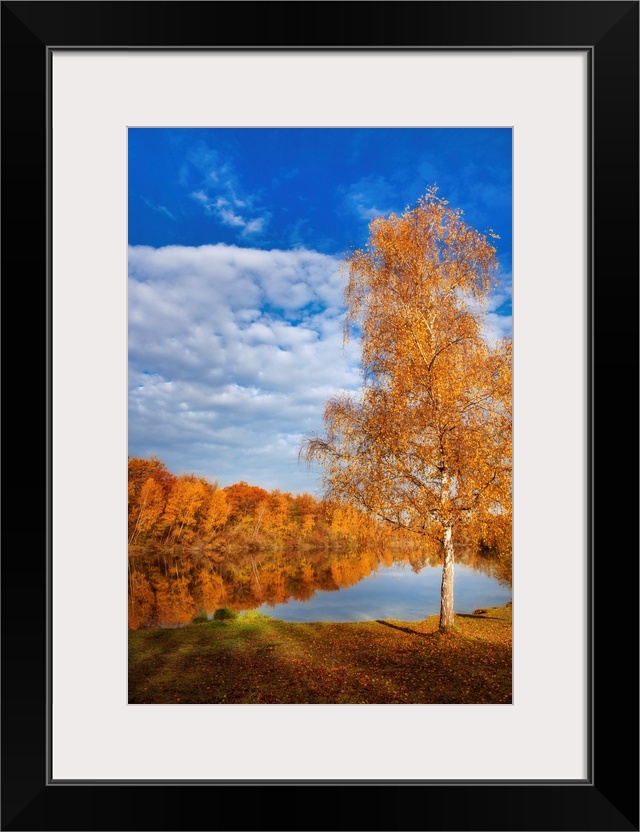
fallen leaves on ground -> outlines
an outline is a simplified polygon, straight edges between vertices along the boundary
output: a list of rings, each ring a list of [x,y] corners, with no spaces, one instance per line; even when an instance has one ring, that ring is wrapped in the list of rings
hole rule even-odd
[[[439,632],[437,615],[420,622],[372,621],[353,623],[287,623],[255,613],[240,615],[236,620],[203,622],[176,629],[130,631],[129,639],[129,703],[135,703],[356,704],[508,704],[512,696],[512,619],[510,607],[485,609],[480,615],[457,615],[455,631]]]

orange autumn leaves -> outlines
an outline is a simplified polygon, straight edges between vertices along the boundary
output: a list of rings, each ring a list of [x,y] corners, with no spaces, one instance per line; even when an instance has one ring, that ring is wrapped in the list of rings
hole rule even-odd
[[[192,475],[171,476],[158,459],[144,460],[132,459],[129,463],[129,543],[135,543],[161,531],[166,540],[188,542],[198,533],[207,534],[224,525],[230,511],[225,494],[216,484]]]
[[[251,608],[266,602],[281,602],[292,596],[309,598],[323,581],[321,568],[314,569],[305,557],[296,553],[300,547],[325,549],[356,545],[382,539],[385,533],[377,523],[353,508],[319,501],[309,494],[294,495],[277,490],[271,491],[242,482],[223,488],[203,478],[188,474],[173,476],[159,459],[151,459],[129,458],[129,628],[134,629],[151,626],[174,627],[189,623],[198,612],[212,613],[221,606],[228,604],[238,608]]]
[[[488,608],[480,614],[460,618],[456,631],[445,634],[438,630],[436,617],[408,624],[390,620],[339,624],[329,623],[290,623],[253,615],[235,621],[231,628],[220,621],[166,633],[159,640],[154,633],[137,632],[130,635],[129,703],[143,703],[360,704],[504,704],[512,701],[512,620],[510,607]]]
[[[149,545],[184,546],[201,550],[208,554],[223,545],[228,546],[285,544],[291,546],[305,540],[324,545],[331,540],[360,540],[364,537],[381,533],[378,525],[354,507],[319,500],[307,493],[294,495],[277,489],[269,491],[242,481],[221,489],[216,483],[192,474],[172,475],[160,460],[153,457],[149,459],[129,458],[129,543],[132,547]]]
[[[129,628],[134,630],[152,627],[177,627],[188,623],[200,612],[211,614],[221,606],[245,611],[266,604],[282,603],[290,599],[307,600],[320,590],[334,590],[353,585],[379,567],[401,560],[417,572],[427,564],[437,566],[442,552],[428,553],[406,534],[399,534],[367,518],[362,512],[349,505],[317,501],[309,495],[294,496],[240,483],[222,490],[231,508],[225,524],[213,532],[191,531],[189,543],[173,541],[160,514],[157,528],[147,532],[140,531],[138,541],[129,546]],[[482,541],[467,536],[456,538],[458,559],[509,585],[511,562],[507,527],[498,523],[485,527]],[[132,477],[140,476],[140,493],[151,469],[171,494],[174,479],[158,460],[130,460]],[[139,508],[134,505],[131,512],[131,531],[135,530]],[[265,509],[266,496],[272,500]],[[304,531],[312,521],[311,532]]]
[[[243,482],[223,489],[195,475],[172,476],[158,460],[129,460],[129,539],[131,547],[155,547],[154,565],[144,567],[135,558],[131,570],[132,621],[142,621],[153,594],[151,621],[183,623],[199,609],[207,610],[225,602],[224,586],[205,581],[203,574],[220,574],[220,561],[228,556],[229,574],[242,575],[255,601],[269,588],[277,598],[285,595],[282,573],[256,561],[254,553],[268,546],[290,548],[379,540],[392,529],[420,539],[425,555],[443,559],[440,627],[453,626],[453,565],[463,540],[501,554],[500,579],[510,578],[511,554],[512,365],[511,338],[490,338],[486,332],[487,304],[498,266],[492,232],[481,234],[464,223],[462,212],[451,208],[431,190],[413,209],[371,222],[368,246],[351,253],[344,263],[347,272],[345,337],[355,331],[361,340],[363,383],[359,394],[338,393],[324,408],[324,434],[307,437],[300,455],[323,466],[327,500],[263,489]],[[335,575],[344,567],[334,564]]]
[[[496,250],[489,238],[464,224],[462,212],[451,208],[431,190],[411,211],[372,220],[368,245],[351,253],[344,263],[349,276],[345,296],[348,309],[345,336],[356,330],[361,342],[363,382],[359,395],[343,393],[328,400],[324,412],[325,434],[308,437],[302,452],[308,461],[320,463],[324,471],[328,497],[351,504],[397,527],[419,535],[445,554],[441,624],[446,627],[453,625],[453,571],[455,530],[464,525],[478,537],[501,516],[510,535],[511,499],[511,397],[512,371],[510,338],[490,339],[485,329],[487,302],[497,269]]]

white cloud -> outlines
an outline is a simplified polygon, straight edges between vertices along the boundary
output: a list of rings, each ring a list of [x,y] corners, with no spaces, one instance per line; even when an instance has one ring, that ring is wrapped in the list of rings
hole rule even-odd
[[[320,479],[297,462],[299,441],[306,432],[322,429],[322,409],[327,399],[340,389],[358,387],[358,344],[352,343],[342,350],[343,284],[335,258],[305,250],[268,251],[220,245],[192,248],[174,246],[162,248],[131,247],[129,251],[129,349],[130,366],[129,421],[130,454],[142,457],[155,452],[175,474],[187,470],[218,479],[223,485],[243,479],[267,487],[293,491],[314,490]]]
[[[217,213],[221,221],[226,225],[246,228],[247,224],[244,218],[237,214],[230,208],[225,206],[224,200],[217,199],[216,202]]]
[[[512,278],[510,273],[501,273],[498,277],[497,285],[492,287],[487,298],[484,307],[467,297],[466,302],[470,304],[471,308],[484,317],[483,326],[483,337],[493,347],[498,339],[512,336],[512,315],[506,313],[506,307],[511,305],[512,289]]]
[[[185,186],[189,181],[189,165],[198,178],[198,188],[191,192],[191,197],[202,205],[206,213],[223,225],[237,229],[243,238],[259,235],[265,228],[271,217],[269,212],[259,207],[257,195],[245,193],[241,185],[239,177],[228,160],[223,160],[216,150],[202,146],[196,150],[191,151],[188,157],[188,165],[184,168],[181,180]]]
[[[380,176],[366,176],[343,190],[344,196],[344,204],[348,211],[355,213],[363,220],[369,220],[381,216],[386,216],[392,212],[392,207],[397,200],[395,190],[387,180]]]
[[[247,221],[245,225],[245,234],[256,234],[261,233],[268,219],[266,216],[263,216]]]
[[[260,234],[270,219],[270,214],[266,213],[261,216],[250,218],[237,212],[234,208],[244,207],[245,203],[234,199],[233,206],[224,197],[209,196],[203,191],[195,191],[190,196],[201,203],[208,214],[214,216],[220,223],[229,227],[239,229],[243,237]]]
[[[176,218],[175,215],[165,206],[156,204],[148,200],[144,200],[146,205],[153,210],[163,214],[175,222]]]
[[[509,315],[499,315],[495,313],[489,312],[486,317],[485,326],[485,336],[490,343],[495,344],[496,340],[504,337],[508,337],[512,335],[512,317]]]
[[[510,306],[512,298],[512,275],[508,273],[501,273],[498,279],[498,285],[492,289],[488,300],[485,324],[485,336],[490,343],[494,344],[496,340],[505,337],[511,337],[513,328],[512,315],[505,313],[505,307]]]
[[[359,345],[354,339],[343,350],[344,288],[346,279],[336,258],[304,249],[270,251],[221,245],[195,247],[171,246],[157,249],[141,246],[129,248],[129,424],[130,454],[138,456],[158,455],[174,473],[193,471],[227,485],[242,479],[261,486],[296,492],[317,490],[321,474],[297,462],[299,443],[304,434],[322,430],[322,411],[327,399],[342,389],[357,390],[360,384]],[[496,312],[511,297],[511,277],[506,274],[490,300],[486,336],[492,340],[511,331],[511,318]]]

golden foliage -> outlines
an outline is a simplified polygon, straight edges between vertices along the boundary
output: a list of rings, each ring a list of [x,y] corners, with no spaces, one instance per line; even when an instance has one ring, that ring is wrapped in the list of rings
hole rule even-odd
[[[128,612],[128,623],[129,629],[135,630],[149,623],[152,618],[154,603],[154,593],[149,583],[144,575],[135,570],[130,572],[129,581]]]
[[[434,566],[442,557],[442,544],[434,538],[421,538],[418,551],[415,535],[374,519],[361,506],[337,501],[320,501],[309,494],[294,495],[276,490],[269,492],[243,482],[224,489],[192,474],[171,475],[159,460],[130,459],[129,500],[130,535],[129,600],[129,629],[180,626],[202,611],[210,614],[223,605],[238,610],[286,601],[290,597],[307,600],[316,592],[353,584],[382,564],[389,565],[400,556],[418,570],[427,558]],[[455,538],[470,551],[474,564],[505,582],[510,573],[510,514],[496,512],[467,521]]]
[[[170,580],[159,577],[155,583],[156,601],[156,612],[158,625],[164,627],[174,627],[190,623],[196,611],[194,600],[189,591],[189,580],[185,577],[180,577]]]
[[[196,610],[202,610],[209,614],[213,613],[218,607],[223,606],[226,596],[225,586],[222,577],[218,574],[205,569],[200,569],[196,575],[193,597]]]
[[[361,339],[363,383],[359,396],[342,393],[327,402],[324,412],[325,435],[307,437],[301,453],[309,461],[323,465],[328,497],[357,507],[393,525],[430,538],[445,550],[445,564],[453,564],[452,530],[460,524],[483,524],[497,514],[511,512],[511,340],[505,338],[492,343],[484,329],[487,300],[497,267],[496,250],[486,237],[463,223],[462,212],[451,208],[431,189],[413,210],[372,220],[368,247],[352,252],[344,264],[348,272],[346,338],[357,327]]]

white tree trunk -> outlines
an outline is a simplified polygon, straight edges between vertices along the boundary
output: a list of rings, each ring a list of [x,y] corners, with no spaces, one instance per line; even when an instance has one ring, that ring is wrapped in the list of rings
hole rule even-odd
[[[441,593],[441,601],[440,620],[439,625],[441,629],[447,629],[453,627],[454,623],[453,591],[454,569],[454,548],[452,540],[452,524],[448,524],[445,529],[444,538],[444,558],[442,574]]]

